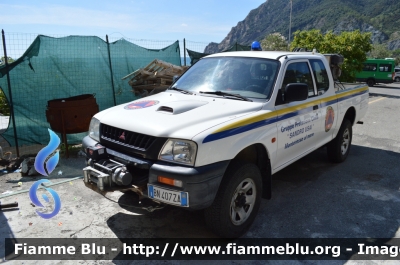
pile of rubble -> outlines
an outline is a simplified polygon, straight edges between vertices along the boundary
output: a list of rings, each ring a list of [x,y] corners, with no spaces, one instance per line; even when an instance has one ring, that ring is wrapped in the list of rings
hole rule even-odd
[[[137,70],[122,78],[123,80],[130,78],[128,83],[133,89],[135,96],[143,97],[161,92],[165,90],[172,84],[174,76],[178,76],[182,74],[189,66],[177,66],[161,60],[155,59],[149,64],[145,67]]]
[[[4,155],[0,157],[0,172],[3,173],[19,172],[24,176],[35,176],[40,174],[35,170],[34,165],[36,155],[28,154],[30,155],[23,155],[20,157],[12,158],[12,153],[7,151]]]

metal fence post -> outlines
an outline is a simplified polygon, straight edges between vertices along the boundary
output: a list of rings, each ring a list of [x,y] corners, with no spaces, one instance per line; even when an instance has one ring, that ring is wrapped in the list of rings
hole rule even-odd
[[[2,28],[2,37],[3,47],[5,62],[6,73],[8,89],[9,94],[10,112],[12,120],[13,126],[13,130],[15,141],[17,156],[18,158],[19,156],[19,149],[17,136],[17,132],[15,123],[15,119],[14,112],[12,95],[11,88],[11,84],[9,74],[9,68],[7,55],[5,37],[4,31]]]
[[[184,37],[183,41],[184,45],[184,66],[186,66],[186,42]]]
[[[108,51],[109,64],[111,76],[111,80],[112,90],[113,94],[114,106],[116,106],[116,102],[115,91],[113,77],[113,72],[110,53],[110,48],[109,44],[108,35],[106,35],[106,39]]]

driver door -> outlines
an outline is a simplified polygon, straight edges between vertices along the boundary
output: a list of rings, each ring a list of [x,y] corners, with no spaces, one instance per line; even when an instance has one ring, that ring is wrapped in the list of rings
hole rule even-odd
[[[292,60],[286,66],[285,73],[281,85],[281,91],[290,83],[304,83],[308,85],[309,94],[307,99],[303,101],[298,101],[286,103],[282,101],[282,94],[278,93],[275,106],[277,113],[278,144],[276,170],[278,170],[307,153],[315,149],[319,129],[321,103],[318,99],[310,66],[308,60]]]

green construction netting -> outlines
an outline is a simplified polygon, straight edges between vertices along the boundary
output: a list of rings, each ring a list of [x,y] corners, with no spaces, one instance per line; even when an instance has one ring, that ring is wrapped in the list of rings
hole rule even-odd
[[[114,106],[114,92],[116,104],[122,104],[136,99],[127,80],[121,80],[121,78],[138,69],[147,66],[153,59],[159,59],[177,65],[181,65],[179,45],[178,41],[162,49],[147,49],[122,39],[109,44],[110,53],[109,57],[107,43],[98,37],[78,36],[72,36],[60,38],[55,38],[39,35],[21,57],[9,65],[9,73],[18,143],[18,145],[47,144],[49,137],[47,129],[51,127],[46,119],[46,113],[47,101],[54,99],[66,98],[83,94],[94,94],[100,110]],[[10,100],[5,65],[0,67],[0,86],[9,101]],[[2,135],[11,145],[15,146],[12,120],[10,119],[9,127]],[[68,143],[79,143],[86,133],[68,134]],[[112,86],[109,58],[111,58],[114,87],[114,91]]]
[[[234,44],[230,47],[227,49],[222,51],[222,52],[239,51],[249,51],[251,50],[251,46],[242,45],[237,43]]]
[[[193,65],[195,63],[203,57],[209,55],[208,53],[201,53],[197,52],[187,49],[186,49],[191,60],[190,64]]]
[[[191,60],[191,66],[203,57],[209,55],[208,53],[201,53],[186,49]],[[251,46],[248,46],[235,43],[235,44],[230,47],[227,49],[222,51],[222,52],[241,51],[249,51],[251,50]]]

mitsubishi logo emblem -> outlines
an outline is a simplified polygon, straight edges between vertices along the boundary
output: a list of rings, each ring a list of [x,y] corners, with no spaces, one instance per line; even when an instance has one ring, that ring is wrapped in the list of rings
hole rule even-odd
[[[126,141],[125,140],[125,132],[123,132],[119,137],[119,139]]]

